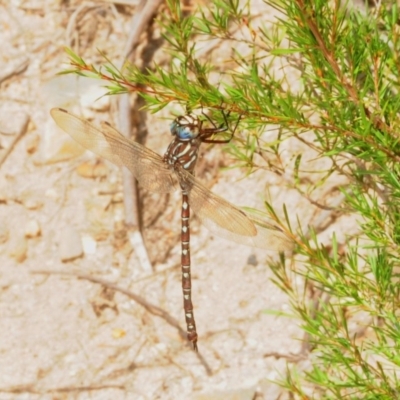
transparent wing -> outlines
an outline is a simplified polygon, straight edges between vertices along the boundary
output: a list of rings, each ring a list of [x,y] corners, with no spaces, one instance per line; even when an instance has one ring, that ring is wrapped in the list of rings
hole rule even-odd
[[[244,211],[236,207],[227,201],[211,192],[191,175],[187,171],[180,169],[178,173],[185,189],[189,191],[189,204],[191,208],[205,226],[212,232],[219,236],[241,244],[272,250],[284,251],[293,247],[293,243],[271,219],[261,218]]]
[[[67,133],[75,140],[84,147],[89,150],[121,167],[124,166],[129,169],[139,182],[141,186],[152,191],[161,192],[169,192],[175,190],[179,187],[175,173],[164,162],[161,156],[136,142],[126,138],[110,125],[107,123],[102,123],[101,130],[87,121],[60,108],[53,108],[50,112],[57,125]]]
[[[141,145],[124,137],[115,129],[107,123],[102,123],[101,130],[87,121],[60,108],[51,109],[51,114],[58,126],[84,147],[119,166],[125,166],[132,172],[142,186],[152,191],[167,192],[178,189],[178,174],[180,184],[183,189],[189,191],[190,206],[205,226],[211,231],[217,235],[241,244],[282,251],[292,247],[292,241],[270,220],[254,216],[236,207],[222,198],[214,194],[199,182],[188,172],[181,168],[175,172],[166,165],[160,155]]]

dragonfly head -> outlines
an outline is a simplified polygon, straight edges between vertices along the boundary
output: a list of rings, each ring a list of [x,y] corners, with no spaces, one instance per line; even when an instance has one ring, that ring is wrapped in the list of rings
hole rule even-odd
[[[191,114],[186,114],[188,115],[178,117],[171,123],[170,128],[171,134],[177,136],[181,140],[190,140],[195,138],[199,135],[201,128],[201,121],[195,115]]]

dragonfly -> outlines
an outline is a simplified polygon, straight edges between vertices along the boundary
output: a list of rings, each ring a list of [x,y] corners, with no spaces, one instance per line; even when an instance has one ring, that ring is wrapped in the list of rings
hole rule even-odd
[[[233,138],[234,130],[228,139],[217,139],[213,136],[228,131],[227,116],[223,113],[225,123],[219,126],[215,125],[209,116],[205,116],[212,123],[212,127],[204,127],[206,120],[192,113],[179,116],[169,125],[173,139],[163,157],[144,146],[125,137],[108,123],[103,121],[99,128],[88,121],[61,108],[52,108],[50,113],[57,125],[81,145],[87,149],[119,166],[128,168],[143,188],[156,192],[170,192],[181,189],[182,196],[181,219],[181,261],[183,305],[187,330],[187,337],[197,352],[198,335],[194,315],[192,299],[190,244],[190,209],[194,212],[202,223],[216,235],[241,244],[277,251],[285,251],[291,247],[291,240],[274,222],[272,218],[262,218],[239,208],[213,193],[194,177],[194,170],[198,157],[200,145],[204,143],[227,143]]]

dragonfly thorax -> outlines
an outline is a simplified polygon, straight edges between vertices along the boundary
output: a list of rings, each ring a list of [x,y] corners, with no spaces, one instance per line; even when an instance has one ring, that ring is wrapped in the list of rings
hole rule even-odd
[[[201,143],[200,139],[197,138],[185,140],[181,140],[179,137],[175,137],[171,144],[169,146],[164,156],[164,161],[173,168],[176,169],[179,164],[183,168],[192,174],[197,161],[199,148]]]
[[[185,141],[190,140],[196,138],[199,134],[201,130],[201,121],[195,115],[191,114],[186,115],[177,117],[171,124],[170,127],[171,134],[175,136],[180,140]]]

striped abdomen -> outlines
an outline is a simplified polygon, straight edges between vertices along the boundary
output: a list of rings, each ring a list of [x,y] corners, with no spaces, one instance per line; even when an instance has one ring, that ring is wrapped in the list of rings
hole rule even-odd
[[[190,250],[190,214],[189,195],[190,187],[182,179],[180,181],[182,191],[181,232],[181,258],[182,280],[182,288],[183,292],[185,317],[187,328],[187,336],[189,341],[193,343],[194,350],[197,350],[197,334],[193,311],[193,306],[191,298],[191,273]],[[181,167],[192,174],[197,160],[199,147],[201,143],[198,139],[183,140],[176,137],[169,146],[163,160],[176,170],[179,176],[179,170]]]
[[[197,334],[193,311],[193,306],[191,298],[191,272],[190,249],[190,227],[189,222],[190,214],[190,210],[187,192],[183,191],[182,194],[182,207],[181,218],[182,222],[181,243],[181,257],[182,279],[183,298],[185,317],[187,328],[187,334],[188,340],[192,342],[195,350],[197,350]]]

